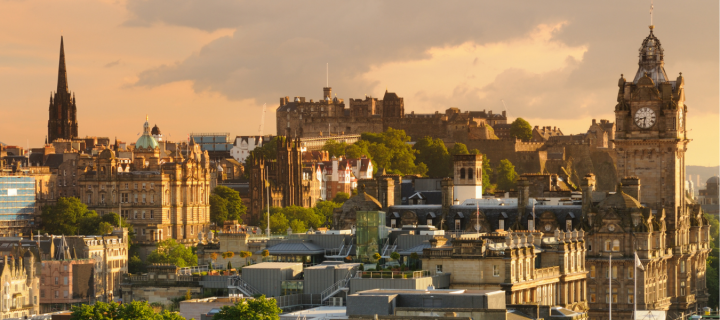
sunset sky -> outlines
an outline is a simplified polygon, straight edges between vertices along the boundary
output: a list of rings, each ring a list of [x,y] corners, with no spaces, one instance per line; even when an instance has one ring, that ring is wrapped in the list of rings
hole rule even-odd
[[[318,100],[326,83],[326,63],[329,63],[329,84],[341,99],[382,96],[386,88],[405,98],[405,112],[428,113],[452,107],[502,112],[504,99],[510,120],[521,116],[534,125],[560,127],[565,134],[585,133],[593,118],[613,120],[620,74],[631,80],[637,70],[638,49],[648,33],[650,1],[622,0],[584,1],[264,1],[156,0],[43,1],[27,0],[0,0],[0,141],[13,145],[40,147],[46,135],[50,94],[56,89],[60,35],[64,36],[69,88],[76,93],[80,136],[107,136],[134,143],[147,114],[152,124],[157,124],[169,140],[184,140],[190,132],[228,132],[232,135],[257,135],[263,103],[268,105],[264,132],[275,134],[275,109],[281,96],[301,96]],[[685,78],[690,138],[687,165],[717,166],[719,161],[718,0],[678,1],[657,0],[654,4],[655,33],[665,50],[665,70],[671,80],[681,72]]]

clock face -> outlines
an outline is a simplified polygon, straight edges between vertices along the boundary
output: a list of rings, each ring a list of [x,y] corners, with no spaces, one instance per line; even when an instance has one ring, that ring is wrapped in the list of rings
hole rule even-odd
[[[551,227],[551,226],[550,224],[546,224],[545,226],[545,230],[548,231],[550,231]]]
[[[609,225],[608,228],[608,230],[612,232],[613,231],[615,230],[615,226],[613,225]]]
[[[636,112],[634,118],[635,124],[639,127],[645,129],[652,127],[656,121],[656,117],[655,112],[651,109],[647,107],[643,107]]]

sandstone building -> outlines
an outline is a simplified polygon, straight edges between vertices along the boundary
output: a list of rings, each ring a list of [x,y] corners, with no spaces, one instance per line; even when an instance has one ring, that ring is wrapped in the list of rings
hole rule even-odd
[[[48,127],[48,142],[52,142],[58,139],[64,139],[71,140],[78,137],[78,131],[77,112],[75,95],[70,92],[68,87],[63,38],[61,37],[60,57],[58,75],[57,89],[54,95],[51,95],[50,101]]]
[[[77,165],[78,198],[87,205],[88,209],[97,211],[100,215],[111,212],[119,212],[122,218],[133,225],[136,235],[135,241],[140,244],[142,256],[154,250],[156,242],[172,238],[189,245],[197,242],[198,234],[209,231],[209,198],[215,173],[215,167],[211,166],[208,154],[191,141],[186,159],[178,150],[161,158],[159,144],[150,134],[149,122],[144,123],[144,132],[135,145],[132,163],[125,163],[116,157],[115,151],[108,149],[101,150],[98,155],[92,156],[84,154],[79,157]]]

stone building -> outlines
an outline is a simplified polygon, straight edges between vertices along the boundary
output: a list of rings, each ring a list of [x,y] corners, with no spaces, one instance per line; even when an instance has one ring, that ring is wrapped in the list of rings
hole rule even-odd
[[[507,123],[505,112],[498,114],[483,111],[463,112],[456,108],[447,109],[445,113],[423,114],[405,114],[404,98],[400,97],[395,93],[386,91],[382,100],[366,96],[364,100],[360,99],[350,99],[350,105],[347,109],[343,100],[331,95],[332,89],[326,86],[323,90],[323,99],[319,101],[306,101],[305,97],[295,97],[291,102],[289,97],[280,98],[280,104],[276,112],[277,135],[308,138],[336,134],[359,134],[367,132],[381,133],[391,128],[404,130],[410,136],[417,139],[427,136],[444,139],[450,142],[456,140],[464,142],[469,139],[487,139],[496,138],[492,132],[492,125]]]
[[[700,189],[698,194],[699,194],[697,202],[700,204],[704,211],[711,214],[716,214],[720,213],[719,190],[720,178],[717,176],[713,176],[706,181],[705,189]]]
[[[431,240],[432,247],[424,249],[422,257],[423,268],[451,274],[450,288],[485,290],[501,289],[505,291],[506,305],[536,303],[541,305],[558,306],[580,312],[587,311],[586,290],[585,249],[584,231],[565,232],[555,229],[553,236],[545,237],[541,231],[501,231],[488,233],[466,234],[454,239],[449,245],[444,238]]]
[[[203,288],[200,283],[200,276],[194,276],[171,264],[153,264],[147,267],[148,271],[146,274],[136,275],[125,274],[122,283],[122,302],[141,301],[145,301],[149,303],[159,303],[167,308],[171,305],[174,299],[185,297],[188,291],[194,299],[202,296]]]
[[[63,38],[61,37],[60,57],[59,64],[57,89],[54,96],[51,93],[49,110],[48,131],[47,142],[52,142],[58,139],[66,139],[70,140],[78,138],[78,131],[77,112],[75,95],[70,92],[68,87]]]
[[[24,248],[14,247],[14,255],[5,255],[3,260],[0,260],[0,279],[2,279],[2,286],[0,286],[0,293],[3,297],[0,300],[0,317],[4,319],[15,318],[29,318],[33,315],[39,314],[40,308],[39,292],[40,290],[40,267],[41,263],[37,253],[37,247],[22,247]]]
[[[594,195],[595,177],[590,175],[583,180],[583,224],[588,233],[588,265],[595,270],[596,281],[589,286],[597,297],[604,296],[619,304],[614,310],[630,318],[633,299],[637,299],[638,309],[668,310],[668,318],[675,318],[706,306],[708,299],[705,269],[709,248],[709,226],[700,206],[687,197],[685,190],[685,154],[690,141],[687,136],[684,79],[681,73],[674,82],[670,80],[664,70],[664,50],[654,32],[654,26],[650,26],[650,33],[643,41],[639,51],[639,67],[632,81],[627,81],[622,75],[618,83],[619,88],[615,110],[616,122],[614,143],[617,161],[617,170],[620,177],[617,192],[596,200]],[[591,318],[607,317],[606,304],[598,298],[591,304]],[[635,275],[631,270],[635,250],[646,270]],[[639,278],[637,292],[633,291],[634,276]],[[613,292],[606,292],[608,280],[613,282]],[[613,268],[608,272],[610,254],[614,259]]]
[[[149,122],[144,123],[144,133],[135,144],[133,163],[123,164],[112,149],[105,149],[95,156],[82,155],[78,161],[77,171],[78,177],[78,196],[88,207],[102,215],[111,212],[119,212],[122,218],[133,225],[136,235],[135,242],[140,245],[142,257],[154,250],[156,243],[165,239],[173,238],[190,246],[197,242],[198,234],[209,230],[209,198],[214,182],[216,168],[211,166],[208,154],[191,141],[187,159],[177,150],[167,157],[160,157],[160,149],[158,143],[150,134]]]

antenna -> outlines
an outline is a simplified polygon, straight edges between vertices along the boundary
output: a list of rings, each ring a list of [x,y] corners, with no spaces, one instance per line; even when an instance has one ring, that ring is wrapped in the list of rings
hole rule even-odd
[[[503,99],[501,99],[501,101],[505,110],[507,115],[505,116],[509,115],[509,113],[506,107],[506,105]]]
[[[266,103],[265,105],[264,103],[261,117],[261,121],[259,127],[259,135],[262,136],[263,136],[264,132],[263,132],[266,110]]]
[[[326,63],[326,87],[329,87],[329,63]]]

